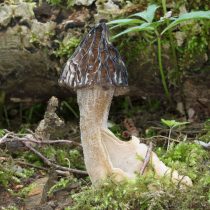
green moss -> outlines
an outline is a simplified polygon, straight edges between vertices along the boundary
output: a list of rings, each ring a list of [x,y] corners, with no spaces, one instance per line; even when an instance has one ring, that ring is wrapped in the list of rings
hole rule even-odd
[[[210,158],[207,151],[206,151],[200,146],[196,144],[184,142],[182,142],[171,149],[167,152],[166,152],[161,148],[160,147],[157,151],[160,156],[162,161],[166,163],[168,166],[180,171],[182,174],[187,175],[193,180],[194,180],[198,179],[201,175],[202,167],[203,167],[203,163]]]
[[[201,134],[200,135],[199,139],[205,142],[210,142],[210,117],[209,120],[208,118],[204,124],[203,133]]]
[[[5,165],[6,164],[0,166],[0,186],[6,187],[10,182],[12,180],[13,176],[13,172],[6,167],[5,169]]]
[[[190,23],[181,27],[181,31],[185,33],[186,39],[185,37],[184,42],[180,47],[176,47],[179,53],[180,60],[179,58],[179,65],[181,70],[184,71],[188,70],[193,71],[199,71],[203,69],[197,69],[196,65],[193,69],[192,66],[208,52],[208,46],[210,33],[209,32],[209,27],[210,25],[208,21],[202,20],[197,23],[193,22]]]
[[[69,8],[73,6],[74,6],[75,1],[73,0],[64,0],[66,1],[62,0],[47,0],[48,3],[54,6],[65,7]]]
[[[210,205],[210,174],[206,162],[210,161],[210,157],[207,152],[197,145],[183,142],[179,144],[168,152],[158,149],[158,153],[163,161],[173,168],[177,168],[182,173],[190,176],[194,179],[193,187],[183,189],[171,183],[169,179],[165,177],[157,179],[153,173],[148,174],[144,176],[137,176],[136,180],[117,183],[114,182],[110,179],[104,182],[100,188],[84,187],[81,192],[73,195],[74,204],[65,210],[82,209],[93,210],[120,209],[127,209],[131,210],[140,209],[142,210],[151,209],[155,210],[160,209],[164,209],[177,210],[177,208],[184,210],[194,209],[198,210],[205,209]]]
[[[74,183],[76,179],[69,177],[71,178],[62,178],[57,182],[56,183],[56,184],[52,186],[48,192],[49,195],[58,190],[64,189],[65,188],[71,183],[74,181]]]
[[[8,207],[2,207],[2,210],[18,210],[18,207],[17,207],[13,205],[9,205]]]
[[[34,169],[28,169],[18,168],[18,167],[13,161],[13,159],[2,150],[0,150],[2,161],[0,158],[0,188],[2,187],[7,188],[13,184],[16,184],[21,182],[21,181],[30,177],[33,176],[34,172]],[[5,161],[4,159],[5,157]]]
[[[136,37],[127,37],[126,39],[120,38],[118,43],[117,41],[116,44],[118,46],[119,50],[127,65],[131,64],[134,62],[141,62],[139,58],[140,58],[140,55],[145,54],[151,49],[151,46],[145,40],[142,34],[138,35],[134,36]]]
[[[71,149],[69,152],[69,148],[63,147],[57,147],[49,145],[50,146],[47,146],[40,148],[40,152],[46,157],[52,161],[56,162],[58,164],[66,167],[77,168],[83,170],[85,169],[83,157],[81,153],[76,149]],[[24,158],[31,163],[32,163],[38,166],[42,166],[43,165],[43,161],[36,155],[33,153],[29,151],[28,151],[24,153]]]
[[[55,52],[54,50],[54,54],[58,57],[66,57],[64,56],[68,57],[73,53],[75,49],[78,45],[80,43],[80,39],[76,38],[77,37],[73,37],[68,40],[64,42],[65,41],[59,42],[61,41],[57,41],[59,45],[59,47]]]

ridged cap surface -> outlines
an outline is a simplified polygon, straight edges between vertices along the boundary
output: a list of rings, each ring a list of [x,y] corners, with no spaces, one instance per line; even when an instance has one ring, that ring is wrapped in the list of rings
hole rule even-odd
[[[108,29],[105,23],[101,23],[93,28],[89,32],[82,41],[73,54],[68,60],[64,68],[59,81],[59,84],[75,89],[94,86],[94,85],[98,85],[107,88],[111,86],[122,87],[128,86],[128,76],[127,71],[125,65],[120,56],[118,51],[109,41],[109,34]]]

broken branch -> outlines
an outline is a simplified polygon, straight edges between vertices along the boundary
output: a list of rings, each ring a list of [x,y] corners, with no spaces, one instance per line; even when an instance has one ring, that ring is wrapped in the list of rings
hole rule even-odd
[[[53,167],[56,169],[64,171],[68,171],[68,172],[80,174],[87,175],[87,172],[81,170],[64,167],[59,165],[52,162],[46,157],[37,150],[32,146],[28,143],[31,142],[39,144],[46,144],[65,143],[72,144],[78,146],[82,147],[81,146],[81,144],[79,144],[79,143],[67,140],[51,140],[53,141],[48,140],[42,141],[35,139],[35,137],[31,137],[34,139],[29,138],[26,134],[24,137],[20,137],[16,134],[12,132],[5,130],[6,134],[1,138],[0,139],[0,144],[4,144],[3,143],[15,141],[20,142],[31,151],[43,160],[46,165]]]
[[[152,148],[153,148],[152,142],[150,142],[146,155],[142,166],[140,172],[141,175],[143,175],[147,166],[148,166],[151,156],[152,152]]]
[[[87,175],[87,172],[85,171],[80,170],[76,169],[73,169],[57,165],[58,164],[53,163],[47,158],[34,148],[26,143],[24,142],[23,142],[25,146],[29,149],[35,154],[41,158],[48,166],[51,166],[55,168],[56,169],[58,169],[71,172],[72,173],[82,174]]]
[[[1,138],[0,139],[0,144],[2,144],[6,142],[17,141],[25,142],[27,141],[39,144],[58,144],[62,143],[69,144],[77,146],[80,146],[81,148],[81,144],[77,142],[70,140],[37,140],[33,134],[33,138],[29,138],[25,133],[24,136],[25,137],[19,137],[19,133],[18,135],[12,132],[5,130],[3,130],[7,133]],[[23,135],[22,133],[21,135]]]

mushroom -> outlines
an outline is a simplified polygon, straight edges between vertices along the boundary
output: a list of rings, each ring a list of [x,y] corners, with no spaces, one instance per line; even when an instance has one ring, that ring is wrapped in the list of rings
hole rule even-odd
[[[133,136],[131,141],[125,142],[118,139],[107,127],[108,114],[113,96],[121,94],[126,91],[128,84],[128,76],[126,68],[116,48],[108,40],[109,34],[105,23],[101,23],[93,27],[85,37],[67,62],[61,75],[59,82],[60,84],[76,90],[80,113],[80,122],[81,138],[86,168],[93,184],[97,185],[106,178],[111,176],[114,180],[119,181],[126,179],[134,179],[137,173],[141,168],[148,149],[148,146],[139,142],[139,139]],[[173,171],[160,161],[156,154],[152,152],[151,157],[151,164],[157,176],[171,176],[173,182],[181,182],[187,185],[192,185],[191,180],[187,177],[179,175],[177,171]]]

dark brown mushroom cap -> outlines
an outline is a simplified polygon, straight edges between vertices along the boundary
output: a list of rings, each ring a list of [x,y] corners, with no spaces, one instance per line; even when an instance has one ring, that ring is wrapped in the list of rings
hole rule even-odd
[[[128,86],[128,76],[127,71],[125,65],[120,56],[117,50],[109,41],[109,36],[107,27],[105,23],[100,23],[100,24],[90,30],[90,31],[82,41],[73,54],[66,63],[59,82],[61,86],[62,85],[75,89],[97,85],[107,88],[111,86],[122,87]]]

